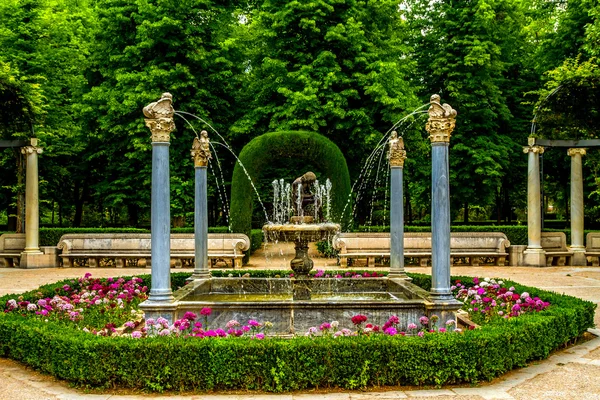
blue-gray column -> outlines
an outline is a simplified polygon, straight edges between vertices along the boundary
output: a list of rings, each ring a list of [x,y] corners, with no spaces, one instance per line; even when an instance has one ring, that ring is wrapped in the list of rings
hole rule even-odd
[[[195,166],[195,213],[194,217],[195,229],[195,267],[193,275],[194,279],[210,278],[208,259],[208,233],[207,188],[207,166]]]
[[[389,141],[389,156],[391,172],[390,222],[390,278],[399,278],[408,279],[404,269],[404,233],[403,188],[403,167],[406,156],[402,137],[398,137],[395,131],[391,135]]]
[[[434,142],[432,145],[432,194],[431,217],[432,223],[431,227],[432,233],[432,281],[431,294],[436,297],[443,298],[452,298],[450,287],[450,218],[449,195],[449,161],[448,142]]]
[[[453,299],[450,287],[450,247],[451,243],[450,224],[449,179],[449,142],[451,134],[455,126],[456,111],[448,104],[441,104],[439,95],[432,95],[430,103],[430,107],[428,111],[429,117],[426,128],[430,135],[430,140],[432,144],[432,201],[431,205],[432,255],[432,278],[431,297],[436,301],[448,302]]]
[[[146,307],[146,312],[160,310],[165,311],[174,300],[171,288],[170,275],[170,181],[169,158],[170,133],[175,128],[173,120],[174,110],[172,106],[172,95],[164,92],[160,100],[150,104],[144,108],[145,124],[151,130],[152,150],[151,214],[151,288],[148,301],[143,303]]]
[[[170,278],[170,197],[169,142],[152,142],[152,180],[151,203],[151,288],[148,301],[155,302],[169,302],[173,300]]]

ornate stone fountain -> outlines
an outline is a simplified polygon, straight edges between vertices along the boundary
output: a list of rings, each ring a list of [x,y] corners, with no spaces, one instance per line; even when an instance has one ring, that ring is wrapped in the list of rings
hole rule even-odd
[[[392,188],[393,217],[391,267],[389,276],[365,279],[343,278],[308,278],[313,263],[307,252],[309,242],[329,239],[340,230],[340,225],[330,222],[329,192],[333,188],[330,182],[320,186],[312,172],[307,173],[288,185],[281,180],[275,185],[274,220],[262,228],[269,240],[295,242],[296,256],[290,263],[295,277],[258,278],[236,277],[220,278],[211,277],[206,260],[207,220],[206,209],[206,166],[209,156],[208,134],[204,131],[191,150],[195,158],[196,180],[196,267],[190,283],[173,293],[170,286],[169,239],[170,228],[168,186],[169,182],[168,159],[169,132],[174,129],[172,96],[166,92],[161,99],[145,108],[146,123],[152,133],[153,146],[152,209],[152,289],[148,300],[140,305],[148,317],[164,316],[171,321],[182,317],[187,311],[198,312],[206,306],[212,309],[211,322],[212,326],[224,326],[230,320],[245,321],[249,319],[273,322],[272,333],[278,335],[298,334],[325,321],[347,321],[355,314],[365,314],[375,323],[382,323],[392,315],[398,316],[400,329],[405,330],[408,324],[417,320],[422,315],[437,315],[443,321],[453,317],[460,304],[452,298],[450,290],[449,247],[443,240],[450,238],[448,203],[447,146],[456,113],[448,106],[439,104],[439,96],[432,97],[428,127],[433,143],[433,172],[435,188],[432,208],[446,211],[436,211],[433,227],[434,253],[432,272],[432,288],[430,292],[416,286],[407,280],[403,270],[402,237],[402,164],[406,155],[400,138],[393,134],[389,139]],[[435,197],[438,192],[442,194],[441,198]]]
[[[311,300],[311,282],[308,276],[314,265],[308,254],[308,243],[316,241],[329,240],[340,231],[340,225],[328,222],[315,223],[317,219],[322,218],[322,197],[318,195],[320,191],[320,187],[313,172],[308,172],[295,180],[290,187],[291,201],[287,202],[288,205],[296,205],[292,209],[294,214],[290,218],[288,223],[271,223],[264,225],[262,229],[268,241],[283,241],[295,243],[295,258],[291,260],[290,267],[294,271],[293,284],[293,299],[298,300]]]

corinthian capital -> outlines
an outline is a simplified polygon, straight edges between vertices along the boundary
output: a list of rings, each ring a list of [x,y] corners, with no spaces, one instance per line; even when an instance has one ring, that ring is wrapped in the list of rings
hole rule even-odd
[[[201,133],[200,138],[196,137],[194,140],[191,152],[192,157],[194,161],[194,167],[206,167],[209,161],[212,157],[210,150],[210,143],[207,131],[203,130]]]
[[[436,94],[431,96],[430,102],[430,106],[428,110],[429,116],[428,122],[426,124],[426,130],[430,135],[429,137],[432,143],[441,142],[449,142],[451,134],[455,126],[455,120],[457,113],[449,104],[441,104],[439,95]]]
[[[584,148],[569,148],[567,151],[568,156],[573,156],[577,155],[584,156],[586,155],[586,149]]]
[[[403,167],[406,156],[406,152],[404,149],[403,138],[397,136],[397,132],[393,131],[390,137],[389,142],[389,152],[388,156],[390,163],[390,167]]]
[[[144,107],[143,112],[146,118],[145,121],[146,126],[151,130],[151,134],[152,142],[170,142],[170,132],[175,129],[174,121],[173,120],[174,110],[172,106],[172,95],[169,93],[163,93],[161,99]]]
[[[540,146],[528,146],[523,148],[523,152],[526,153],[534,153],[543,154],[544,152],[544,147]]]
[[[31,146],[26,146],[21,148],[21,153],[24,154],[31,154],[33,153],[42,154],[43,150],[41,147],[38,147],[38,139],[36,138],[31,138],[30,141]]]

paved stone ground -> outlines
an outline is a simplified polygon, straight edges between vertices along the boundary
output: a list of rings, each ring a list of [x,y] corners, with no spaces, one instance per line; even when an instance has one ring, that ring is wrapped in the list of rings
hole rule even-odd
[[[471,400],[492,399],[554,400],[563,399],[600,400],[600,330],[593,329],[592,333],[599,337],[574,347],[557,352],[548,359],[510,373],[489,383],[474,387],[450,387],[438,389],[414,390],[402,390],[405,388],[387,388],[383,391],[325,393],[320,391],[277,395],[249,393],[176,395],[162,395],[110,393],[89,393],[71,388],[66,383],[40,373],[12,360],[0,358],[0,400],[76,399],[123,400],[150,398],[156,399],[251,400],[302,400],[307,399],[330,400],[379,400],[402,399]],[[540,268],[512,267],[454,267],[451,274],[509,279],[524,284],[579,297],[600,304],[600,267],[562,267]],[[0,295],[24,292],[45,284],[71,277],[81,277],[87,272],[99,277],[150,273],[145,269],[51,269],[29,270],[0,268]],[[293,256],[293,248],[289,245],[281,245],[276,248],[264,249],[256,253],[251,259],[247,269],[285,269]],[[315,268],[339,269],[332,260],[315,258]],[[407,271],[429,273],[431,268],[408,267]],[[600,327],[600,311],[596,311],[595,324]]]

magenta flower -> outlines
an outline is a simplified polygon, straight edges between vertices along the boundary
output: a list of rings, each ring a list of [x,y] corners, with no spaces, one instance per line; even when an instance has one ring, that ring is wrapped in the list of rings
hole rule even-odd
[[[249,325],[253,327],[260,327],[261,325],[258,321],[254,320],[250,320],[248,321],[248,325]]]
[[[264,333],[259,333],[255,335],[254,334],[254,338],[258,339],[259,340],[263,340],[265,337]]]
[[[392,327],[389,327],[383,332],[388,335],[393,336],[397,334],[397,332],[396,328]]]
[[[203,307],[200,313],[200,314],[204,316],[210,316],[212,313],[212,309],[207,307],[204,308]]]
[[[428,317],[424,316],[421,316],[419,320],[421,324],[421,325],[426,326],[429,324],[429,320]]]
[[[351,318],[351,322],[352,321],[354,325],[359,325],[364,322],[367,321],[367,317],[365,315],[357,314]]]
[[[197,315],[195,313],[191,312],[186,312],[183,317],[185,319],[192,321],[196,319],[197,317]]]
[[[132,339],[133,338],[141,338],[142,336],[141,332],[137,331],[133,332],[131,334]]]

